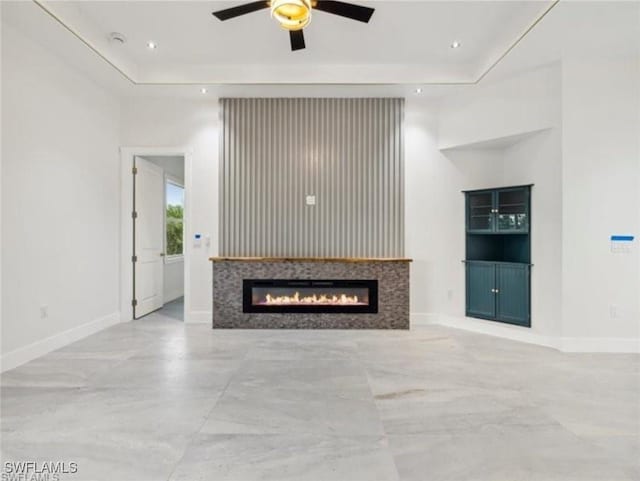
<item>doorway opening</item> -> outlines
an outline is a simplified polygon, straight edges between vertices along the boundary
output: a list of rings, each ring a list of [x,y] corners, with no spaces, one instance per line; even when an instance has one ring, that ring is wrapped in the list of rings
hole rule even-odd
[[[132,173],[132,206],[132,246],[133,250],[132,263],[132,318],[138,319],[153,313],[176,320],[185,321],[185,247],[186,229],[185,206],[185,155],[134,155]]]

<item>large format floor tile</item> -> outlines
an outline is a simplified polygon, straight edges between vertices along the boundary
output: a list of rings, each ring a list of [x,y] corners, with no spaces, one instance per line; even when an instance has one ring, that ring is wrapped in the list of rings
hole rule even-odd
[[[391,435],[389,441],[401,479],[421,481],[508,481],[515,480],[538,481],[633,481],[630,470],[613,461],[605,451],[559,426],[502,426],[490,425],[464,433],[417,435]]]
[[[365,481],[398,481],[397,471],[386,441],[383,437],[360,436],[354,437],[345,437],[299,434],[294,435],[205,435],[197,437],[188,448],[182,461],[171,477],[171,481],[255,481],[259,480],[288,481],[327,481],[332,480]]]
[[[211,330],[207,325],[186,325],[159,312],[142,320],[113,327],[0,375],[1,461],[77,461],[79,473],[65,478],[74,481],[219,480],[224,481],[281,480],[343,481],[374,480],[469,481],[625,481],[640,479],[640,357],[636,355],[566,354],[553,350],[437,326],[404,331],[286,330]]]

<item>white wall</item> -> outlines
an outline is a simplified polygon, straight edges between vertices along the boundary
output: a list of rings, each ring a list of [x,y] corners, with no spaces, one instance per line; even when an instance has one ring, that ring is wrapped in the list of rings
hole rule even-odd
[[[532,183],[531,214],[531,252],[533,264],[531,278],[531,314],[533,321],[531,331],[545,338],[557,338],[560,334],[562,315],[562,296],[561,273],[562,250],[562,182],[561,131],[557,126],[520,141],[503,151],[502,185],[520,185]]]
[[[165,257],[163,269],[163,303],[167,303],[184,296],[184,257],[169,259]],[[141,156],[146,160],[162,168],[163,174],[177,181],[184,186],[185,174],[185,162],[184,157],[178,156]]]
[[[207,257],[217,255],[218,225],[218,104],[215,98],[196,100],[179,100],[162,97],[129,99],[123,106],[121,135],[123,145],[130,146],[161,147],[187,146],[193,150],[192,220],[191,226],[187,225],[187,242],[191,242],[194,232],[211,235],[211,248],[194,249],[191,261],[191,299],[186,320],[210,322],[211,310],[211,267]],[[416,98],[408,100],[406,108],[406,230],[406,242],[407,256],[415,259],[412,265],[412,300],[411,311],[423,320],[438,312],[445,290],[439,276],[448,275],[449,267],[462,268],[461,260],[464,252],[463,213],[455,211],[455,206],[446,206],[458,219],[451,224],[461,229],[457,243],[461,251],[447,257],[447,261],[443,266],[441,250],[450,248],[453,236],[441,237],[438,225],[442,220],[440,197],[449,190],[449,185],[442,182],[440,172],[457,172],[457,167],[448,164],[436,146],[436,108],[431,104]],[[461,286],[455,286],[457,297],[464,299]],[[455,189],[455,196],[462,203],[462,195]],[[425,205],[433,207],[425,210]]]
[[[460,165],[461,172],[467,173],[475,188],[486,186],[487,172],[492,185],[535,184],[532,195],[532,327],[530,331],[468,319],[461,319],[460,301],[453,290],[453,301],[442,296],[440,321],[466,328],[557,346],[565,350],[640,351],[640,261],[637,241],[630,254],[611,254],[609,238],[613,234],[629,234],[637,237],[640,229],[640,63],[637,56],[619,56],[616,60],[591,57],[586,52],[568,52],[561,63],[501,81],[472,87],[455,96],[443,99],[438,116],[438,144],[448,148],[443,152],[449,161]],[[460,287],[461,278],[451,262],[448,283]],[[546,129],[526,138],[508,137],[540,129]],[[487,147],[499,145],[498,137],[508,141],[491,154]],[[457,187],[465,185],[465,181],[451,183],[451,177],[443,177],[443,182]],[[476,157],[476,166],[462,164],[471,157]],[[462,238],[462,232],[455,233],[449,226],[452,239]],[[456,257],[445,248],[442,252],[452,260]],[[446,274],[436,276],[441,282],[447,282]],[[464,252],[454,239],[458,255]],[[480,164],[486,169],[484,173],[476,169]],[[453,197],[444,204],[456,202]]]
[[[630,346],[634,338],[637,349],[640,327],[640,272],[637,240],[631,254],[611,254],[609,239],[612,234],[640,235],[640,63],[637,56],[615,60],[577,58],[565,60],[562,70],[563,95],[562,99],[563,119],[563,249],[562,280],[564,301],[563,310],[563,333],[568,349],[605,342],[621,348]]]
[[[121,122],[121,134],[122,144],[126,146],[165,147],[188,147],[192,150],[193,175],[191,179],[186,179],[187,186],[191,180],[190,200],[192,205],[192,216],[186,220],[186,249],[193,244],[193,237],[196,232],[210,237],[210,247],[204,241],[200,248],[191,248],[190,271],[190,279],[186,280],[185,285],[191,285],[189,305],[185,306],[187,322],[211,322],[211,265],[207,258],[218,253],[217,223],[218,219],[218,104],[215,98],[195,100],[181,100],[159,97],[155,98],[132,98],[123,103]]]
[[[560,70],[557,64],[536,71],[507,79],[498,83],[466,88],[453,96],[442,99],[438,108],[416,98],[407,100],[406,125],[406,223],[407,255],[415,259],[412,268],[412,310],[414,322],[436,321],[474,330],[552,345],[552,337],[559,332],[561,319],[560,264],[561,240],[561,165]],[[462,261],[465,255],[464,212],[464,197],[461,190],[525,184],[535,184],[532,197],[532,258],[535,265],[532,275],[532,328],[528,329],[481,320],[465,318],[465,271]],[[530,109],[531,98],[535,100],[536,108]],[[475,143],[493,140],[479,145]]]
[[[438,149],[437,126],[438,107],[432,102],[411,96],[406,102],[405,123],[405,248],[407,257],[414,259],[411,265],[411,311],[413,324],[437,321],[444,310],[464,316],[464,266],[461,262],[464,258],[464,199],[461,189],[492,185],[488,165],[500,165],[500,159],[496,160],[492,152],[482,152],[469,155],[462,153],[454,160],[449,159]]]
[[[560,90],[559,85],[559,64],[545,66],[532,71],[493,82],[486,80],[477,85],[471,86],[442,99],[438,117],[438,146],[444,149],[533,131],[559,125]]]
[[[538,139],[523,143],[519,150],[514,149],[507,166],[504,150],[480,150],[442,153],[438,148],[438,108],[433,103],[418,97],[407,98],[405,117],[405,195],[406,255],[414,259],[411,268],[411,311],[415,322],[433,321],[442,315],[464,317],[464,267],[461,261],[464,257],[464,198],[460,190],[518,183],[535,183],[541,194],[537,200],[534,196],[534,210],[547,217],[548,206],[560,201],[557,187],[546,187],[546,178],[555,182],[559,179],[559,134],[537,134]],[[193,301],[187,319],[208,322],[210,318],[210,266],[206,257],[217,254],[218,164],[218,107],[216,99],[181,101],[159,97],[128,100],[123,108],[122,132],[123,144],[153,147],[184,145],[193,148],[194,165],[193,210],[194,221],[188,239],[196,232],[211,235],[212,248],[195,251],[192,261],[191,292]],[[558,303],[547,305],[543,285],[553,286],[555,272],[546,272],[544,263],[537,271],[544,274],[534,278],[534,293],[540,288],[541,295],[534,295],[534,315],[550,320]],[[544,240],[559,234],[558,218],[534,235],[534,257],[538,248],[544,250]],[[553,90],[556,101],[559,84],[559,71],[557,67],[545,71],[546,89]],[[547,110],[535,124],[535,128],[549,127],[551,114]],[[558,325],[550,321],[538,322],[534,330],[552,330],[546,324]],[[558,102],[547,99],[546,106],[558,109]],[[555,197],[542,196],[547,188],[554,192]],[[517,78],[512,81],[516,86],[523,79]],[[524,90],[529,79],[525,75]],[[551,259],[549,263],[561,268]],[[554,164],[558,171],[553,173]]]
[[[119,229],[118,192],[119,101],[11,26],[3,24],[2,33],[2,257],[2,348],[3,370],[119,320],[118,305],[118,233]],[[47,318],[41,315],[41,306],[47,306]]]
[[[444,288],[438,275],[443,271],[442,260],[446,258],[452,271],[461,266],[459,258],[457,267],[452,259],[456,254],[441,255],[442,249],[455,250],[460,247],[455,238],[445,241],[441,230],[447,226],[455,227],[455,217],[451,212],[452,207],[438,201],[444,190],[450,176],[450,166],[437,148],[436,127],[436,108],[432,103],[415,97],[406,99],[405,110],[405,255],[413,259],[411,266],[411,324],[430,322],[435,320],[441,307]]]

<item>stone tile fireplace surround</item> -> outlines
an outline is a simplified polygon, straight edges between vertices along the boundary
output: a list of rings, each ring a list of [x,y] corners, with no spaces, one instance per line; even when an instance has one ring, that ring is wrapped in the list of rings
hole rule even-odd
[[[409,329],[409,267],[411,260],[403,258],[290,258],[264,257],[211,257],[213,269],[213,328],[322,328],[345,329]],[[306,312],[304,307],[293,312],[243,312],[243,286],[246,280],[297,280],[301,286],[325,285],[327,280],[358,280],[377,281],[377,312]],[[344,303],[357,302],[347,297]],[[303,303],[300,299],[296,295],[296,302]]]

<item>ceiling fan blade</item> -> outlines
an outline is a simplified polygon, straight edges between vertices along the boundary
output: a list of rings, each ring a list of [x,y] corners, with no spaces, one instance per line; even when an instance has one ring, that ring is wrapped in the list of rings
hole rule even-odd
[[[305,49],[305,42],[303,30],[299,30],[295,31],[290,31],[291,50],[294,51],[298,50]]]
[[[211,13],[217,18],[222,21],[226,20],[257,11],[263,9],[270,8],[270,2],[266,0],[260,0],[262,1],[257,1],[218,11]]]
[[[318,0],[313,5],[314,9],[341,16],[362,22],[368,23],[375,9],[339,1],[327,0]]]

